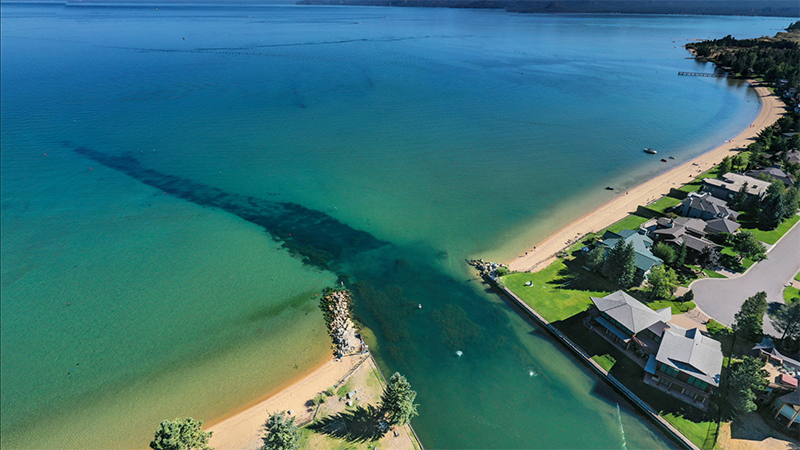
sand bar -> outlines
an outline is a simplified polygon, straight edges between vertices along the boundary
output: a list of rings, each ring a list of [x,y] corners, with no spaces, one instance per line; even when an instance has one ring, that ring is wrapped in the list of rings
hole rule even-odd
[[[743,148],[763,129],[772,124],[788,111],[786,106],[780,98],[773,94],[764,86],[750,79],[751,86],[755,89],[761,103],[760,113],[751,125],[734,138],[720,146],[657,177],[643,183],[624,193],[620,192],[616,198],[587,213],[526,251],[510,263],[511,270],[523,272],[544,269],[555,260],[555,254],[572,244],[578,238],[592,232],[598,232],[636,211],[639,205],[645,206],[668,194],[671,188],[677,188],[689,182],[700,173],[705,172],[721,162],[724,157],[738,154],[737,149]]]
[[[345,357],[338,361],[332,359],[292,385],[252,407],[213,424],[207,430],[215,432],[209,444],[217,450],[254,450],[259,449],[265,444],[261,438],[263,425],[272,412],[293,410],[298,422],[302,423],[311,419],[311,414],[305,405],[307,401],[339,382],[366,357],[359,355]]]

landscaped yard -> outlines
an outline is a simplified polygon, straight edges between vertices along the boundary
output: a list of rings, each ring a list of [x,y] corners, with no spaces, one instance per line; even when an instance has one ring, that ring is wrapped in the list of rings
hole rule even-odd
[[[696,304],[692,301],[683,303],[676,300],[649,300],[641,299],[642,302],[655,311],[668,307],[670,307],[673,315],[676,315],[684,313],[695,308]]]
[[[601,355],[595,355],[590,358],[598,363],[602,368],[608,372],[611,370],[616,362],[615,358],[607,354]]]
[[[559,259],[543,270],[533,273],[513,273],[502,277],[506,287],[550,322],[563,320],[588,309],[592,304],[589,296],[602,297],[609,294],[614,289],[613,284],[597,275],[584,270],[578,266],[575,272],[574,261],[569,263],[571,267],[563,259]],[[596,289],[608,288],[608,291],[588,290],[588,286],[592,286]],[[526,282],[531,282],[531,286],[526,286]]]
[[[767,231],[763,231],[756,227],[750,228],[742,228],[742,230],[749,231],[753,233],[757,239],[770,245],[774,244],[800,220],[800,216],[796,215],[791,218],[786,220],[774,230]]]
[[[699,191],[703,184],[702,179],[716,176],[716,168],[713,168],[708,171],[697,176],[695,180],[685,185],[678,189],[679,191],[687,193]]]
[[[791,301],[797,298],[800,297],[800,289],[796,288],[792,286],[788,286],[784,291],[783,295],[784,299],[787,304],[793,302]]]
[[[617,233],[620,231],[627,229],[638,229],[640,225],[641,225],[649,219],[647,218],[635,215],[630,215],[622,220],[610,226],[607,230]]]
[[[667,209],[671,208],[681,203],[681,200],[670,196],[665,196],[656,202],[646,207],[651,210],[661,214],[665,214]]]
[[[740,263],[731,263],[727,264],[727,268],[732,271],[737,272],[744,272],[751,267],[755,262],[748,258],[744,258]],[[721,259],[723,263],[726,258],[731,262],[737,260],[740,256],[732,248],[725,246],[721,252]]]
[[[665,414],[661,413],[662,416],[670,423],[700,448],[706,448],[704,446],[706,439],[713,431],[716,426],[716,423],[712,421],[694,422],[685,418],[682,416],[670,413]]]

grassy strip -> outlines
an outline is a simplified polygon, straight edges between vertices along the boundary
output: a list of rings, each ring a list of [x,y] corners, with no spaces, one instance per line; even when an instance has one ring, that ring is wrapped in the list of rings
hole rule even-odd
[[[744,258],[739,265],[739,267],[727,267],[731,270],[737,272],[744,272],[751,267],[755,262],[748,258]],[[734,259],[736,259],[740,256],[730,247],[725,246],[721,252],[722,255],[726,255]]]
[[[791,303],[793,299],[800,297],[800,289],[796,288],[792,286],[790,286],[785,289],[783,293],[783,297],[785,301],[787,304]]]
[[[782,223],[774,230],[764,231],[757,228],[742,228],[743,230],[752,232],[757,239],[770,245],[774,244],[800,220],[800,216],[796,215],[791,218],[786,220]]]
[[[710,269],[702,269],[703,273],[704,273],[710,278],[727,278],[726,276]]]
[[[656,202],[646,207],[651,210],[661,214],[665,214],[667,209],[671,208],[681,203],[681,200],[673,197],[665,196]]]
[[[608,372],[610,371],[616,362],[615,358],[608,354],[601,355],[595,355],[590,358],[598,363],[602,368]]]
[[[656,311],[667,307],[671,307],[671,314],[676,315],[684,313],[695,308],[696,304],[692,301],[687,302],[683,303],[678,301],[672,300],[654,300],[650,301],[643,301],[647,306]]]
[[[715,167],[708,171],[703,173],[699,175],[691,182],[685,185],[677,190],[687,193],[694,192],[698,192],[703,185],[702,179],[716,176],[716,172],[717,168]]]
[[[569,268],[564,260],[559,259],[543,270],[533,273],[513,273],[502,277],[506,287],[550,322],[560,321],[573,316],[588,309],[592,304],[590,296],[601,297],[608,295],[613,289],[610,282],[601,278],[597,275],[587,272],[579,274]],[[588,290],[587,286],[591,286],[603,288],[607,286],[608,291],[596,290]],[[531,286],[526,286],[526,282],[531,282]]]
[[[629,216],[610,226],[607,230],[616,233],[626,229],[638,229],[640,225],[644,223],[648,220],[647,218],[635,215],[629,215]]]
[[[716,427],[715,423],[711,421],[698,422],[694,422],[683,417],[683,416],[668,413],[661,416],[666,420],[700,448],[704,448],[706,438],[709,434],[709,430],[714,431],[712,427]],[[717,445],[715,448],[719,448]]]
[[[799,273],[793,278],[797,281],[800,281],[800,273]]]

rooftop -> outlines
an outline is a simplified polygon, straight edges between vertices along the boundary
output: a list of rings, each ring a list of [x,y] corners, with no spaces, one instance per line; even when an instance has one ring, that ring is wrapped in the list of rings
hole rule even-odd
[[[664,335],[656,357],[657,361],[677,369],[705,382],[715,386],[719,385],[723,356],[720,342],[703,335],[697,328],[686,330],[676,328],[667,330]]]
[[[671,319],[672,315],[669,307],[656,311],[653,310],[631,296],[620,290],[601,298],[591,297],[592,301],[601,312],[604,312],[634,333],[637,333],[654,325],[660,322],[666,323]]]
[[[724,174],[722,180],[711,178],[706,178],[702,180],[704,184],[724,188],[732,192],[738,192],[745,183],[747,183],[747,192],[752,195],[761,196],[768,188],[771,183],[770,182],[739,174],[733,173]]]

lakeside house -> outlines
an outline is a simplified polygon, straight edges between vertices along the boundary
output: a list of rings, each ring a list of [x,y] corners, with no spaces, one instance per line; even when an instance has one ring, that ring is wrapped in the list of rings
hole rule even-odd
[[[623,291],[619,290],[602,298],[590,297],[595,307],[590,314],[597,326],[592,326],[593,330],[603,335],[611,342],[619,346],[624,350],[629,350],[640,357],[646,358],[651,354],[655,353],[672,316],[670,307],[655,311]]]
[[[719,385],[723,357],[720,343],[705,335],[697,328],[687,330],[671,322],[672,314],[669,307],[656,311],[621,290],[601,298],[589,297],[594,304],[585,323],[595,332],[623,351],[645,370],[644,382],[649,385],[698,408],[705,410],[708,406],[710,397]]]
[[[643,282],[652,268],[657,266],[663,264],[663,260],[653,255],[652,252],[653,240],[645,235],[645,231],[641,230],[621,230],[618,234],[607,230],[598,244],[606,248],[607,250],[613,248],[621,239],[627,244],[632,242],[635,254],[635,268],[636,266],[635,278],[638,283]]]
[[[717,219],[713,219],[706,222],[705,233],[714,235],[722,233],[728,233],[733,234],[740,228],[740,224],[736,221],[730,220],[727,218],[721,218]]]
[[[705,238],[706,234],[706,230],[708,226],[706,222],[700,219],[680,217],[675,219],[663,218],[659,218],[654,229],[651,234],[655,240],[671,244],[678,247],[685,245],[688,250],[692,252],[692,258],[696,258],[709,248],[715,251],[721,250],[721,247]]]
[[[763,342],[750,350],[753,355],[765,362],[764,368],[768,373],[768,386],[757,395],[757,403],[767,407],[773,412],[772,419],[782,426],[794,431],[800,432],[800,392],[798,388],[800,381],[800,362],[796,359],[781,354],[775,347],[770,339],[765,338]]]
[[[691,192],[674,210],[678,215],[690,218],[695,218],[704,220],[721,219],[727,219],[731,221],[736,221],[738,217],[738,213],[730,208],[725,200],[715,197],[708,192],[700,193]]]
[[[774,167],[765,168],[750,170],[745,172],[744,175],[760,179],[764,178],[769,179],[771,178],[783,182],[786,187],[790,187],[794,186],[795,180],[793,176],[778,168]]]
[[[794,150],[787,152],[786,156],[787,158],[787,163],[794,164],[800,164],[800,150],[794,149]]]
[[[750,200],[760,200],[765,194],[770,184],[770,182],[739,174],[733,173],[726,173],[721,179],[709,178],[704,178],[702,191],[710,193],[714,197],[727,201],[746,184],[746,191]]]
[[[672,324],[665,332],[657,353],[649,356],[645,369],[645,383],[685,402],[704,410],[708,407],[710,397],[719,386],[723,359],[721,343],[705,335],[697,328],[685,330]]]

